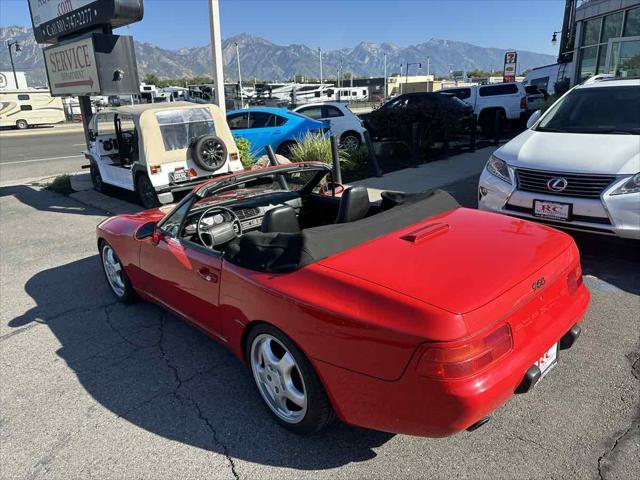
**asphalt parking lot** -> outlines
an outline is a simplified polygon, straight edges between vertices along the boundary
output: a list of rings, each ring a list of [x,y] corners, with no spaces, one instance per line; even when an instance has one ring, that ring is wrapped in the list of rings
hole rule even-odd
[[[95,245],[94,228],[106,213],[67,197],[27,185],[0,187],[0,262],[1,266],[0,361],[0,476],[7,479],[232,478],[547,478],[640,479],[640,252],[637,244],[604,238],[576,236],[583,258],[585,281],[592,293],[592,304],[583,321],[583,334],[574,348],[561,354],[559,366],[531,393],[515,397],[493,415],[492,421],[477,431],[443,439],[419,438],[364,430],[337,423],[322,435],[298,438],[277,426],[261,403],[247,370],[225,349],[175,317],[146,302],[126,307],[115,302],[103,277]],[[464,205],[474,206],[476,179],[472,177],[446,186]]]

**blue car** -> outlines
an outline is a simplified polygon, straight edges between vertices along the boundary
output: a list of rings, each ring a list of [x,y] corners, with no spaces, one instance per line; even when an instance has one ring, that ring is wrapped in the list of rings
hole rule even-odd
[[[279,108],[257,107],[231,111],[227,113],[227,121],[234,137],[247,139],[251,145],[251,153],[256,156],[266,155],[265,146],[270,145],[275,153],[288,156],[291,147],[307,133],[325,134],[329,129],[329,123],[325,121],[317,121],[302,115]]]

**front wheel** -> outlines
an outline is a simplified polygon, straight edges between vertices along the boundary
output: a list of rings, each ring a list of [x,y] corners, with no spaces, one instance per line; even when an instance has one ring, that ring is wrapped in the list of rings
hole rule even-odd
[[[348,151],[352,151],[356,150],[360,147],[361,143],[361,139],[359,135],[355,132],[348,132],[342,135],[341,142],[341,146]]]
[[[136,295],[131,283],[118,257],[110,244],[105,241],[100,246],[100,255],[104,272],[110,287],[113,293],[120,302],[127,303],[133,303],[136,299]]]
[[[276,152],[277,155],[281,155],[286,158],[290,160],[293,147],[297,144],[293,141],[287,141],[289,142],[285,142],[279,146]]]
[[[28,128],[28,123],[25,119],[21,119],[16,121],[16,127],[21,130],[23,130]]]
[[[308,434],[320,431],[330,424],[335,417],[331,404],[315,371],[304,355],[286,335],[270,325],[262,324],[252,330],[247,341],[248,358],[257,388],[265,403],[278,422],[290,431],[300,434]]]
[[[144,174],[139,174],[136,178],[136,192],[142,205],[147,209],[156,208],[160,205],[157,194],[148,176]]]
[[[96,191],[100,193],[105,193],[106,188],[101,176],[98,166],[92,162],[90,166],[90,175],[93,186]]]

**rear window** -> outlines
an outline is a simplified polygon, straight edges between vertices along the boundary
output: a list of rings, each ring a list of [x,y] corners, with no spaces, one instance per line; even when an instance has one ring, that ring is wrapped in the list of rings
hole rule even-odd
[[[471,94],[471,89],[467,88],[462,88],[458,89],[449,89],[442,91],[442,93],[451,94],[458,98],[463,100],[466,99],[470,98]]]
[[[479,95],[482,97],[503,95],[514,94],[518,94],[518,89],[516,83],[503,83],[505,84],[500,84],[481,87]]]
[[[166,151],[169,151],[188,148],[193,140],[203,135],[212,134],[216,133],[213,119],[209,110],[205,108],[200,108],[196,109],[165,110],[156,113],[156,118],[160,127],[161,133]]]

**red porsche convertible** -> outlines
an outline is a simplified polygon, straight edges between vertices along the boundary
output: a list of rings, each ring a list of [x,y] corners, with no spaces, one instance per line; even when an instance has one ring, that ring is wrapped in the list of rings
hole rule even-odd
[[[582,281],[578,250],[571,237],[553,229],[519,219],[460,207],[450,195],[440,190],[418,194],[383,193],[381,202],[370,202],[366,188],[350,187],[337,197],[329,166],[317,163],[300,163],[225,176],[201,185],[175,206],[108,218],[97,227],[98,245],[106,277],[117,298],[128,303],[139,297],[160,304],[223,343],[250,367],[257,389],[277,421],[298,434],[319,431],[336,417],[350,424],[392,432],[429,436],[445,436],[484,424],[490,413],[516,393],[529,391],[557,364],[559,351],[571,347],[581,331],[578,324],[591,298]]]

